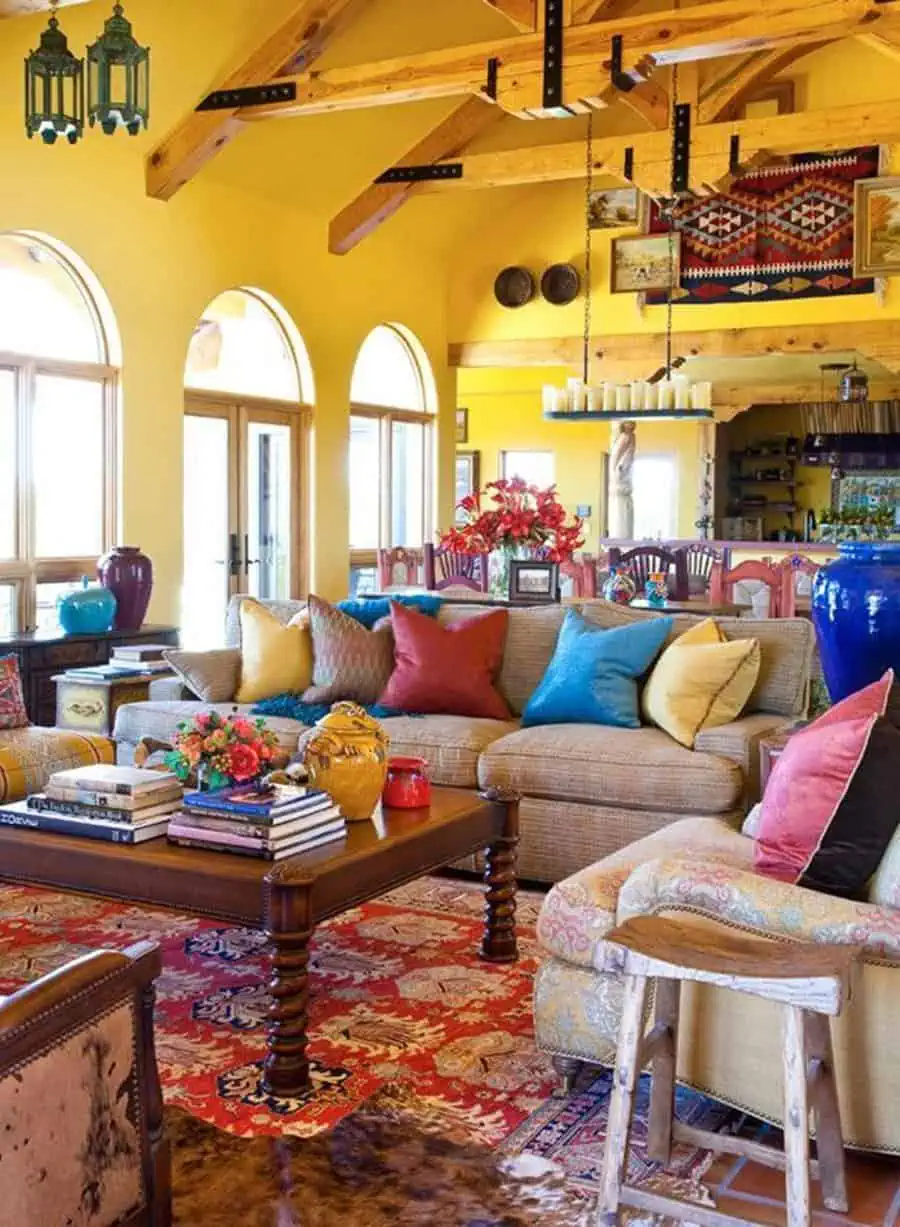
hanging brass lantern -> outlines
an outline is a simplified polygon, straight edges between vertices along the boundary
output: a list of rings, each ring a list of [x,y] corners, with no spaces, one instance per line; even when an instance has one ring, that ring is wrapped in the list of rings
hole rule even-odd
[[[859,403],[865,403],[868,399],[869,382],[866,373],[860,370],[855,360],[852,366],[844,371],[839,384],[839,397],[842,402]]]
[[[73,146],[83,134],[85,109],[84,86],[84,62],[69,50],[66,37],[60,28],[56,13],[58,0],[53,1],[48,27],[41,36],[40,45],[25,59],[25,119],[28,138],[38,134],[46,144],[54,144],[61,135]]]
[[[121,126],[131,135],[137,135],[149,122],[149,48],[141,47],[133,36],[131,23],[125,18],[122,3],[116,3],[112,15],[105,23],[103,34],[87,49],[88,79],[88,113],[90,125],[99,124],[106,135],[112,135]]]

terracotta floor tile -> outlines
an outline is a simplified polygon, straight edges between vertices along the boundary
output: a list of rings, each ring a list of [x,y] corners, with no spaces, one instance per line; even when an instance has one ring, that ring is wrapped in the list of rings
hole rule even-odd
[[[850,1206],[849,1219],[855,1223],[872,1224],[881,1227],[900,1187],[900,1160],[849,1153],[847,1157],[847,1177]],[[750,1194],[784,1202],[784,1178],[782,1173],[748,1161],[727,1182],[727,1192]],[[828,1213],[822,1201],[820,1186],[814,1181],[812,1187],[812,1209]]]

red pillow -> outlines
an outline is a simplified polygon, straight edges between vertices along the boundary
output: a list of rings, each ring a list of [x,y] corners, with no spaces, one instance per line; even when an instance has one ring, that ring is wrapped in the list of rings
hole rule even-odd
[[[395,668],[379,700],[381,705],[399,710],[423,714],[447,714],[508,720],[512,716],[506,703],[493,684],[501,665],[507,632],[508,612],[502,609],[446,625],[392,601],[391,615],[395,644]]]
[[[882,717],[893,676],[890,672],[879,682],[853,695],[790,739],[775,765],[762,802],[754,852],[755,868],[759,873],[811,889],[842,896],[864,898],[867,882],[875,871],[899,823],[895,800],[900,787],[900,732]]]
[[[11,655],[0,657],[0,729],[8,730],[27,726],[29,721],[25,705],[17,658]]]

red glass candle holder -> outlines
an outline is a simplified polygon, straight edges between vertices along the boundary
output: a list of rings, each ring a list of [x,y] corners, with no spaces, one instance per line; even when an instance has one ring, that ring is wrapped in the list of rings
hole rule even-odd
[[[387,776],[383,794],[383,804],[389,808],[414,809],[427,807],[430,803],[431,793],[425,760],[415,757],[396,756],[389,759]]]

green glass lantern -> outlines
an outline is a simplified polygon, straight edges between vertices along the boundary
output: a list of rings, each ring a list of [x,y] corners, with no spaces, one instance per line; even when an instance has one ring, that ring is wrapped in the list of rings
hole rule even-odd
[[[85,109],[84,82],[84,62],[69,50],[66,37],[59,26],[54,2],[47,30],[41,35],[40,46],[25,59],[25,115],[27,136],[31,139],[37,133],[46,144],[54,144],[61,135],[73,146],[83,134]]]
[[[90,125],[99,124],[106,134],[113,135],[119,127],[125,128],[130,135],[136,135],[147,126],[149,118],[149,48],[141,47],[133,36],[131,23],[125,18],[122,3],[115,3],[113,14],[105,23],[103,34],[87,49],[88,81],[88,113]]]

